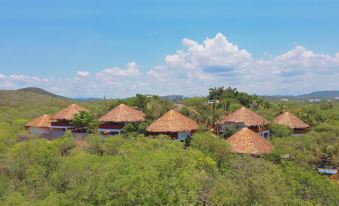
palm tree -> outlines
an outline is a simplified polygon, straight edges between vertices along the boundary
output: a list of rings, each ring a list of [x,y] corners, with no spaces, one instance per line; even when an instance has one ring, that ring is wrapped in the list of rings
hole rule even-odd
[[[215,88],[217,87],[211,88],[209,90],[209,97],[213,99],[212,117],[212,125],[214,129],[215,123],[215,115],[216,99],[218,98],[222,95],[224,91],[224,87],[222,86],[223,87]]]

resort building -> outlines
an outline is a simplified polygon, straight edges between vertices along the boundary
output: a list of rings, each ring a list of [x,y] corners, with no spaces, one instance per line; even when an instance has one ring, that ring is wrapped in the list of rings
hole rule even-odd
[[[145,120],[145,115],[143,112],[136,109],[128,106],[124,104],[120,104],[120,105],[116,107],[111,110],[106,114],[100,118],[99,119],[100,124],[98,129],[100,134],[106,135],[110,135],[119,134],[121,133],[124,126],[128,123],[133,123],[140,122]]]
[[[198,130],[198,124],[193,120],[189,118],[174,110],[170,110],[146,128],[146,131],[150,134],[156,135],[159,134],[164,134],[169,135],[172,139],[183,140],[184,140],[191,136],[194,132]]]
[[[269,153],[272,151],[273,147],[271,143],[267,140],[261,136],[249,129],[245,127],[240,130],[239,131],[228,138],[226,140],[230,145],[231,146],[231,150],[236,153],[241,153],[255,155],[259,155],[265,153]]]
[[[293,114],[289,112],[284,112],[284,113],[278,116],[274,119],[274,122],[278,124],[284,125],[292,129],[293,129],[294,133],[297,134],[301,134],[306,132],[310,127],[307,123],[304,122]]]
[[[244,107],[241,107],[241,108],[230,114],[224,117],[222,120],[218,121],[217,125],[217,132],[220,133],[225,131],[227,125],[234,125],[238,128],[242,128],[246,127],[266,138],[268,138],[270,134],[269,130],[266,129],[266,127],[269,123],[269,121],[252,111]]]
[[[46,114],[43,115],[38,117],[32,120],[26,124],[25,125],[26,130],[28,130],[31,134],[42,137],[48,137],[51,132],[50,127],[51,129],[51,116]]]
[[[51,129],[56,132],[57,131],[65,132],[65,131],[74,129],[73,128],[73,127],[70,123],[74,116],[75,115],[82,111],[88,111],[87,109],[76,104],[71,104],[71,105],[64,109],[58,112],[52,116],[51,117],[52,122],[51,123]]]

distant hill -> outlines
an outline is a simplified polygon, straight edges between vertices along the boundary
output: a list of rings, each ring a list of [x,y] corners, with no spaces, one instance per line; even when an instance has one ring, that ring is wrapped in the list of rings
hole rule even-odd
[[[43,89],[36,87],[27,87],[25,88],[24,88],[16,90],[17,91],[29,92],[39,94],[50,96],[57,97],[65,98],[67,97],[60,96],[53,93],[47,91]]]
[[[270,99],[284,99],[282,98],[291,99],[309,100],[312,99],[338,99],[339,97],[339,91],[315,91],[317,92],[313,92],[306,94],[298,95],[292,96],[294,95],[280,95],[268,96],[264,96],[265,98]]]
[[[298,95],[299,98],[308,99],[313,99],[317,98],[324,99],[333,99],[337,97],[339,97],[339,91],[316,91],[318,92],[313,92],[308,94]]]
[[[54,94],[39,88],[22,88],[24,89],[14,90],[0,90],[0,106],[12,106],[27,105],[36,106],[36,107],[45,105],[64,104],[68,104],[70,101],[70,99]]]

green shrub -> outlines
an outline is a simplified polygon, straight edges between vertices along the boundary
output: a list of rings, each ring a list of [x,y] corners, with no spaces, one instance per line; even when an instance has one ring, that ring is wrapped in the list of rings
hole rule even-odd
[[[88,144],[87,151],[90,153],[99,155],[103,155],[103,138],[96,135],[89,135],[86,139],[86,140]]]
[[[226,125],[223,133],[223,137],[227,138],[231,136],[236,133],[239,129],[235,126],[237,125],[231,124],[227,125]]]
[[[270,132],[273,137],[287,137],[293,134],[293,131],[288,127],[283,125],[277,124],[271,124],[269,127]]]

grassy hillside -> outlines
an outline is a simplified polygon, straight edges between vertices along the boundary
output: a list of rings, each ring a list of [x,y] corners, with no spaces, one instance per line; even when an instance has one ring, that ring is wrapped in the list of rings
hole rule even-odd
[[[32,119],[45,113],[51,114],[71,103],[68,99],[62,98],[55,95],[37,93],[37,92],[26,91],[16,90],[5,90],[7,91],[2,90],[0,93],[0,137],[4,137],[6,135],[15,135],[23,131],[23,125],[28,121]]]
[[[55,95],[51,93],[42,93],[33,91],[25,90],[0,90],[0,106],[8,106],[19,107],[22,105],[31,105],[32,107],[47,106],[58,104],[66,103],[70,101],[69,100],[65,98]]]

